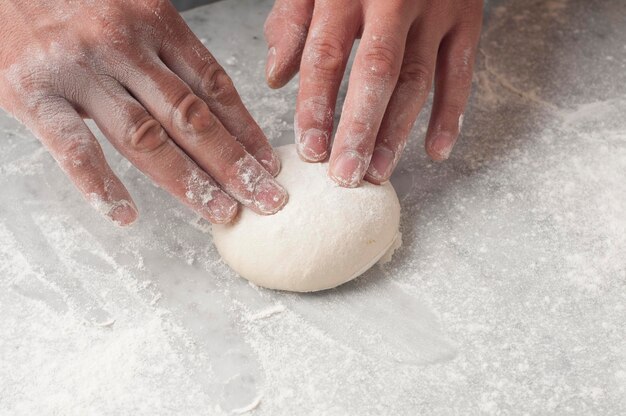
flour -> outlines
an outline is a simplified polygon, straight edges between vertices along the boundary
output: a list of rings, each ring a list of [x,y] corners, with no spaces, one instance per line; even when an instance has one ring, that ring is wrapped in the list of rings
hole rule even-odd
[[[276,305],[268,308],[258,312],[250,316],[250,319],[253,320],[265,319],[277,314],[281,313],[285,311],[285,307],[280,304]]]
[[[40,274],[33,266],[32,259],[24,258],[16,249],[19,245],[4,226],[0,223],[0,274],[12,277],[11,281],[2,281],[0,312],[5,318],[0,321],[0,349],[3,353],[0,366],[3,375],[2,413],[19,414],[33,414],[54,413],[77,414],[89,412],[116,413],[115,409],[128,411],[181,405],[181,398],[167,391],[175,392],[175,385],[186,386],[187,394],[200,402],[207,399],[205,393],[193,386],[181,362],[185,353],[180,350],[178,328],[169,323],[164,312],[142,306],[141,295],[134,280],[122,269],[113,269],[111,274],[101,274],[93,270],[83,276],[96,285],[87,294],[92,297],[111,298],[106,307],[119,317],[87,326],[81,316],[85,311],[64,307],[72,297],[81,295],[56,286],[49,276]],[[69,254],[82,249],[70,239],[65,248],[59,246],[59,253]],[[167,374],[170,381],[154,384],[151,380],[159,374]],[[49,227],[48,232],[67,236],[65,224],[61,223],[65,229]],[[116,402],[96,399],[104,393],[116,396]],[[134,302],[133,312],[124,309],[114,310],[128,302]],[[49,283],[52,291],[48,296],[39,285]],[[66,299],[63,303],[55,302],[53,292]],[[135,397],[141,397],[141,402],[136,402]]]
[[[220,190],[215,184],[215,183],[199,176],[197,171],[193,169],[186,182],[186,188],[185,197],[191,202],[200,203],[198,204],[206,205],[213,200],[213,192]]]
[[[388,264],[376,267],[353,283],[328,293],[295,296],[254,288],[228,270],[210,244],[209,224],[191,213],[124,161],[99,135],[111,166],[128,186],[143,216],[130,230],[112,227],[87,207],[37,141],[14,121],[0,114],[0,361],[0,413],[14,415],[53,414],[154,414],[225,415],[258,404],[249,415],[354,414],[361,416],[433,414],[626,414],[626,304],[624,252],[626,245],[626,139],[622,114],[626,114],[626,82],[623,19],[626,4],[618,0],[600,3],[560,1],[566,25],[554,18],[545,3],[508,2],[488,20],[481,48],[490,58],[490,72],[479,57],[476,89],[466,114],[463,137],[448,163],[432,164],[422,150],[430,104],[418,120],[392,182],[401,197],[403,245]],[[292,139],[295,81],[281,91],[268,91],[263,84],[264,47],[242,28],[243,41],[232,36],[232,27],[260,27],[271,1],[220,2],[187,15],[219,59],[237,53],[243,68],[234,81],[248,106],[275,145]],[[607,67],[603,56],[611,54],[616,60]],[[113,326],[97,326],[115,319]]]

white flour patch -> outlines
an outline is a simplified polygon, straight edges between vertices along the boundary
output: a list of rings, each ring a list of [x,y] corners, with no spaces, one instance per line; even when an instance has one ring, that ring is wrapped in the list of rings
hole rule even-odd
[[[392,181],[401,197],[403,244],[390,263],[377,267],[352,284],[324,294],[297,296],[256,289],[224,267],[210,243],[209,227],[129,165],[99,135],[109,162],[130,190],[143,216],[130,230],[110,227],[86,206],[51,158],[30,153],[40,145],[6,116],[0,115],[0,275],[0,414],[135,414],[232,415],[232,409],[245,409],[262,397],[260,404],[248,413],[255,416],[312,415],[583,414],[626,414],[626,305],[624,249],[626,242],[626,166],[624,45],[626,33],[616,25],[626,10],[624,1],[610,0],[593,12],[599,26],[589,25],[589,2],[558,2],[554,5],[505,2],[487,20],[481,47],[489,58],[488,69],[479,55],[476,89],[464,124],[464,135],[450,161],[439,165],[428,161],[422,145],[431,105],[426,104]],[[293,141],[293,113],[297,81],[280,91],[269,91],[263,82],[264,51],[260,29],[271,1],[220,2],[192,12],[190,22],[221,62],[236,51],[242,71],[229,71],[244,101],[274,145]],[[249,319],[279,304],[285,309],[264,319]],[[417,351],[431,360],[411,362]],[[232,36],[233,27],[242,29],[242,36]],[[566,19],[564,25],[547,9]],[[113,319],[112,327],[96,327]]]
[[[250,316],[250,320],[254,321],[255,320],[266,319],[273,316],[274,315],[279,314],[285,311],[285,307],[282,305],[278,304],[260,311],[255,313]]]

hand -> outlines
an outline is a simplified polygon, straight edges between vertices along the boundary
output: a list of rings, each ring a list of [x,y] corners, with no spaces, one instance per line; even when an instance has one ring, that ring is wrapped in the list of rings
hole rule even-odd
[[[363,178],[378,185],[388,180],[400,157],[411,129],[428,96],[434,77],[435,95],[425,146],[431,158],[440,162],[448,157],[457,139],[471,87],[473,64],[482,21],[482,0],[348,0],[339,2],[330,0],[277,0],[267,20],[265,30],[269,46],[266,76],[270,87],[282,87],[300,70],[300,82],[294,127],[299,153],[304,160],[314,162],[327,159],[337,95],[353,43],[357,37],[361,39],[350,76],[348,91],[330,156],[329,175],[341,186],[356,187]]]
[[[102,150],[81,116],[92,118],[116,149],[155,182],[210,221],[223,224],[234,218],[240,202],[261,214],[273,214],[287,202],[287,192],[272,178],[280,169],[279,162],[267,140],[242,103],[230,79],[209,52],[194,35],[168,0],[133,0],[54,0],[40,1],[4,0],[0,8],[0,106],[24,123],[43,143],[83,195],[100,211],[122,226],[132,223],[137,218],[137,210],[128,192],[106,163]]]

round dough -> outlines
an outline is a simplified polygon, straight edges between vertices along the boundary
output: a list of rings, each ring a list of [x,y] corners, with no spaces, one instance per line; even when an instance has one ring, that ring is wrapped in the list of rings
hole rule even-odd
[[[349,189],[339,187],[327,175],[327,164],[302,162],[298,156],[294,144],[275,149],[282,163],[282,169],[277,178],[289,193],[289,202],[280,212],[271,216],[262,216],[243,208],[233,224],[213,226],[213,236],[215,244],[224,261],[242,276],[257,285],[273,289],[302,292],[316,291],[335,287],[355,278],[367,270],[389,251],[394,249],[399,236],[400,205],[395,190],[389,183],[379,186],[364,182],[359,188]]]

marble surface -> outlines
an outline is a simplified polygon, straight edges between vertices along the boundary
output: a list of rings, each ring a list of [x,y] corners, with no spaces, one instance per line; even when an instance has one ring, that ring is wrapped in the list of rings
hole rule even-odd
[[[311,295],[276,293],[251,286],[223,265],[211,244],[210,227],[146,179],[102,141],[110,163],[129,188],[141,212],[141,219],[132,229],[115,229],[90,209],[28,131],[2,113],[0,119],[0,414],[220,414],[291,415],[543,414],[626,415],[626,67],[626,3],[620,0],[587,1],[563,0],[540,1],[504,0],[490,3],[480,47],[472,99],[466,115],[462,139],[448,162],[434,165],[425,157],[422,146],[429,108],[420,116],[405,155],[392,180],[401,198],[404,245],[391,262],[338,289]],[[268,0],[230,0],[187,12],[184,17],[233,77],[243,99],[275,145],[292,141],[295,82],[278,92],[265,88],[262,78],[265,50],[261,27],[271,4]]]

